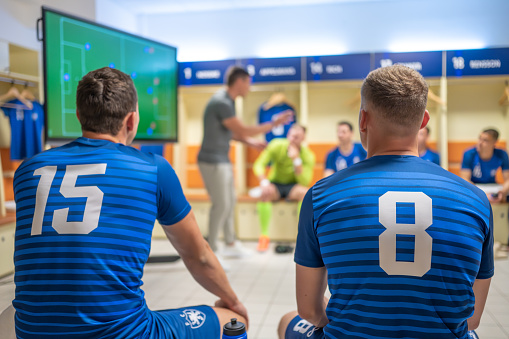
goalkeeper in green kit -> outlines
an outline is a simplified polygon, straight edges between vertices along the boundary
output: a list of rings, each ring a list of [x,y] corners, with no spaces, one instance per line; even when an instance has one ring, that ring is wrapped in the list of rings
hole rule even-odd
[[[254,173],[260,181],[261,194],[260,201],[257,205],[258,213],[260,217],[261,233],[257,250],[262,252],[267,250],[270,242],[269,233],[269,228],[272,211],[272,202],[283,198],[289,201],[299,201],[299,212],[301,202],[304,197],[313,178],[313,167],[315,163],[315,157],[311,150],[306,146],[302,145],[305,138],[306,128],[295,123],[290,129],[286,138],[278,138],[271,141],[255,162],[253,168]],[[266,176],[266,168],[270,163],[270,168],[268,176]]]

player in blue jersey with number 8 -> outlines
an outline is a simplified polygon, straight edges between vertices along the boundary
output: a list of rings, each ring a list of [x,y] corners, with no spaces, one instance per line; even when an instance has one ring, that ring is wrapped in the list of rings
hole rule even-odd
[[[470,338],[479,324],[494,271],[493,254],[493,218],[490,204],[485,194],[473,185],[429,162],[419,158],[417,136],[419,130],[425,127],[430,117],[426,109],[428,86],[419,73],[400,64],[371,71],[363,83],[359,124],[362,144],[367,149],[368,159],[321,180],[309,190],[302,204],[295,255],[297,284],[296,288],[298,311],[283,316],[278,330],[280,338],[462,338]],[[328,286],[331,294],[330,300],[323,297]]]
[[[16,337],[21,338],[191,338],[219,338],[224,324],[234,317],[243,322],[247,322],[247,312],[232,289],[220,264],[201,234],[174,170],[166,160],[158,155],[146,154],[128,146],[134,139],[139,123],[138,100],[133,81],[129,76],[115,69],[103,68],[91,72],[84,76],[77,87],[77,115],[82,128],[83,136],[68,144],[39,154],[23,163],[15,173],[14,186],[16,205],[16,228],[14,257],[16,293],[13,305],[16,310],[15,321]],[[144,266],[149,256],[152,231],[156,217],[196,281],[219,298],[215,307],[197,306],[153,312],[147,306],[141,286]],[[169,284],[168,290],[175,289]]]

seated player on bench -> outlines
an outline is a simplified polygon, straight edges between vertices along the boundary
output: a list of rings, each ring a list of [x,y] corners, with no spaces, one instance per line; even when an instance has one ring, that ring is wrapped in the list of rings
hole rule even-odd
[[[494,194],[488,193],[487,195],[490,202],[506,202],[509,191],[509,158],[506,151],[495,147],[499,134],[497,130],[493,129],[485,129],[480,135],[476,146],[469,149],[464,152],[461,168],[460,176],[464,179],[475,184],[496,184],[496,172],[501,167],[504,180],[503,186],[500,191]]]
[[[43,152],[24,162],[15,173],[14,186],[17,214],[14,258],[16,293],[14,301],[16,334],[20,338],[165,338],[220,338],[222,326],[234,316],[243,322],[247,320],[247,311],[233,291],[219,262],[201,234],[174,170],[166,160],[158,155],[146,154],[128,146],[134,139],[139,124],[138,97],[132,78],[116,69],[102,68],[89,73],[82,78],[77,89],[77,116],[82,128],[83,136],[66,145]],[[148,308],[141,287],[144,266],[149,256],[152,231],[156,217],[188,269],[199,284],[219,298],[215,307],[193,306],[173,310],[153,311]]]
[[[283,138],[273,139],[259,156],[253,166],[254,173],[260,181],[260,185],[262,192],[260,199],[261,201],[257,203],[257,208],[260,220],[261,230],[258,247],[258,251],[267,251],[270,241],[269,234],[269,228],[272,212],[272,202],[277,201],[282,198],[291,201],[298,201],[300,209],[300,204],[311,182],[313,175],[313,168],[315,161],[315,157],[311,150],[303,144],[305,138],[306,128],[300,125],[294,123],[288,132],[287,138]],[[270,163],[270,170],[268,176],[266,176],[266,168]]]
[[[352,124],[346,121],[342,121],[338,123],[336,131],[339,143],[337,147],[336,147],[327,154],[325,162],[324,177],[326,177],[348,167],[365,159],[367,154],[363,147],[360,143],[353,143],[353,128]]]
[[[310,189],[303,200],[295,253],[296,271],[296,291],[298,311],[283,316],[278,330],[280,338],[294,339],[343,338],[423,338],[469,338],[468,331],[478,327],[483,312],[494,267],[493,244],[493,217],[489,201],[480,189],[438,166],[418,157],[417,133],[428,124],[429,114],[426,110],[428,85],[418,72],[399,64],[372,71],[362,83],[359,128],[362,142],[368,152],[368,159],[321,180]],[[324,296],[327,286],[331,294],[329,301]]]

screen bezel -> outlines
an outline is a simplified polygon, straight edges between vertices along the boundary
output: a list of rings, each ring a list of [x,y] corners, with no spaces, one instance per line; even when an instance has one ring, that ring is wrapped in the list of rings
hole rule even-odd
[[[176,125],[176,133],[175,138],[161,139],[163,138],[135,138],[133,143],[151,144],[172,143],[177,143],[179,138],[179,123],[178,100],[178,69],[179,65],[177,59],[177,48],[174,46],[166,44],[115,28],[73,15],[61,11],[55,10],[46,6],[42,6],[42,31],[43,53],[43,62],[44,106],[44,119],[45,127],[44,129],[45,143],[52,145],[61,145],[70,141],[75,140],[75,138],[57,138],[48,136],[48,110],[47,101],[48,97],[47,92],[48,85],[47,68],[47,57],[46,34],[46,13],[49,12],[86,23],[127,35],[158,45],[175,50],[175,63],[176,67],[175,76],[176,92],[174,107],[176,115],[175,119]]]

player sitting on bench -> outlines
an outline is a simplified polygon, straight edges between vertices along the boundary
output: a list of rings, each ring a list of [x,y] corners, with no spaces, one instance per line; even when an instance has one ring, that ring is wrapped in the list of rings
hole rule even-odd
[[[257,208],[260,217],[261,231],[258,247],[258,251],[267,251],[269,243],[269,227],[272,211],[272,202],[284,198],[289,201],[298,201],[300,211],[300,204],[312,180],[315,157],[311,150],[306,146],[302,145],[305,137],[306,129],[302,125],[294,124],[290,129],[286,138],[280,138],[272,140],[254,163],[253,170],[255,174],[259,179],[262,192]],[[270,164],[271,167],[267,178],[265,175],[266,168]]]

